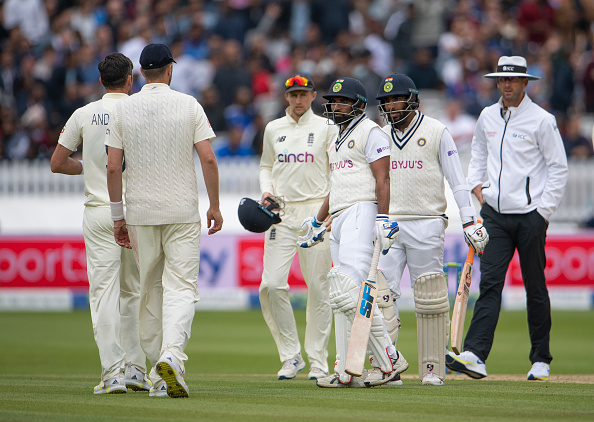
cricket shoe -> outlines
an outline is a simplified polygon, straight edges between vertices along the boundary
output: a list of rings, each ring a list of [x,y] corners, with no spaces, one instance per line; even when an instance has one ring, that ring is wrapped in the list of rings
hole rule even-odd
[[[451,371],[464,373],[472,378],[479,379],[487,376],[486,366],[484,362],[479,359],[472,351],[465,351],[458,355],[452,352],[448,352],[446,355],[446,365]]]
[[[185,398],[189,396],[189,390],[183,378],[183,373],[177,359],[173,355],[171,352],[167,351],[162,356],[156,364],[156,370],[159,375],[167,384],[167,394],[173,398]]]
[[[130,363],[127,363],[125,369],[125,383],[126,387],[135,391],[150,391],[152,384],[143,371]]]
[[[298,372],[305,368],[305,363],[302,358],[300,353],[296,357],[284,361],[281,370],[279,370],[277,375],[279,380],[286,379],[294,379]]]
[[[98,385],[94,387],[94,394],[119,394],[126,393],[127,389],[125,384],[123,372],[119,372],[117,375],[107,380],[103,381]]]
[[[437,386],[445,384],[444,383],[436,374],[429,372],[430,373],[425,373],[421,382],[422,385],[433,385]]]
[[[527,379],[530,380],[535,380],[548,381],[550,373],[550,368],[549,364],[542,362],[535,362],[532,367],[528,374]]]
[[[402,382],[400,374],[397,374],[392,380],[382,385],[389,386],[399,386],[403,385],[403,380]]]
[[[328,373],[317,367],[311,367],[311,368],[308,375],[308,379],[311,380],[316,380],[327,376],[329,374]]]
[[[342,381],[339,374],[335,373],[325,377],[317,379],[316,385],[321,388],[366,388],[367,386],[364,381],[367,375],[367,371],[365,368],[362,376],[351,376],[344,373]]]
[[[409,368],[409,364],[401,353],[397,351],[398,356],[397,359],[392,359],[392,362],[394,370],[396,374],[400,374],[407,370]]]
[[[163,380],[159,380],[154,386],[150,388],[149,395],[149,397],[169,397],[167,391],[167,383]]]

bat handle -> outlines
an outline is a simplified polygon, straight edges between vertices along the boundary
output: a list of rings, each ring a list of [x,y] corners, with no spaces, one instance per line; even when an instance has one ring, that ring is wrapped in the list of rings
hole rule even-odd
[[[379,260],[381,251],[381,244],[380,239],[376,239],[374,249],[370,266],[369,273],[367,279],[375,281],[376,277]]]

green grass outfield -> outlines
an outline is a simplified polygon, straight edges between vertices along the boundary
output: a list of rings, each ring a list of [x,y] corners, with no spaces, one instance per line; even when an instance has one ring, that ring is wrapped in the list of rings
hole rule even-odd
[[[100,370],[98,354],[93,338],[90,317],[87,312],[59,313],[0,313],[0,421],[275,421],[279,420],[360,421],[422,421],[524,420],[587,421],[594,420],[594,312],[553,312],[551,382],[523,381],[530,367],[528,335],[525,312],[502,312],[492,353],[487,362],[488,378],[476,381],[459,375],[447,379],[443,387],[421,386],[417,377],[416,325],[414,313],[403,313],[399,347],[410,363],[403,386],[362,389],[321,389],[306,379],[307,368],[293,380],[277,381],[275,375],[280,367],[277,352],[260,312],[256,310],[243,312],[198,312],[194,321],[192,338],[186,350],[189,357],[185,379],[191,392],[188,399],[148,398],[147,393],[133,392],[120,395],[93,396],[93,388],[99,381]],[[304,311],[297,311],[296,315],[302,335],[305,317]],[[333,333],[329,348],[332,362],[334,354]]]

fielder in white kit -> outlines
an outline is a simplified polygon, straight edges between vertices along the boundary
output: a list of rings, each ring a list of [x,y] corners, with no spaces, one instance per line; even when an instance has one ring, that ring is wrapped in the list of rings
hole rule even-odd
[[[444,175],[452,190],[458,206],[466,240],[480,256],[488,240],[488,235],[482,224],[475,221],[475,209],[471,202],[470,189],[466,182],[460,163],[456,146],[446,127],[438,121],[418,111],[419,103],[418,92],[414,83],[407,75],[394,73],[388,76],[381,83],[377,97],[379,110],[388,124],[382,130],[391,137],[390,172],[390,217],[399,221],[400,233],[387,255],[380,257],[379,268],[386,278],[395,301],[400,297],[400,284],[404,268],[408,265],[414,295],[417,324],[419,377],[423,385],[442,385],[445,378],[445,354],[449,331],[449,307],[447,281],[443,272],[444,239],[447,223]],[[392,340],[396,346],[399,324],[397,307],[394,301],[394,308],[383,308],[384,312],[395,313],[395,324],[387,327]]]
[[[60,135],[57,146],[51,160],[51,168],[54,173],[82,174],[84,162],[85,204],[83,228],[87,260],[87,272],[90,286],[89,299],[94,335],[99,351],[102,368],[101,383],[95,387],[94,394],[125,393],[128,388],[148,391],[152,385],[146,376],[146,357],[140,346],[138,319],[140,304],[140,285],[138,269],[132,251],[121,248],[114,240],[106,180],[107,155],[104,142],[109,120],[109,113],[118,101],[128,97],[132,86],[132,62],[125,56],[119,53],[112,53],[99,62],[100,81],[106,92],[101,99],[76,110],[66,123]],[[69,157],[83,143],[82,162]]]
[[[288,79],[285,84],[285,97],[289,103],[285,116],[270,122],[265,128],[262,155],[260,163],[260,186],[263,193],[261,202],[265,207],[269,202],[266,197],[275,197],[284,200],[284,214],[281,223],[275,224],[265,233],[264,268],[259,293],[260,302],[263,315],[277,346],[282,366],[278,374],[278,379],[291,379],[305,367],[293,311],[289,297],[288,275],[294,256],[297,251],[302,274],[308,287],[306,314],[305,350],[310,364],[309,379],[317,379],[328,374],[327,349],[331,329],[332,315],[329,300],[329,286],[327,275],[332,265],[329,242],[320,245],[315,250],[299,248],[297,242],[303,220],[319,211],[329,191],[329,172],[328,149],[336,137],[336,128],[326,124],[326,119],[314,114],[310,107],[317,94],[311,79],[298,75]]]
[[[362,281],[367,278],[372,258],[375,237],[382,243],[382,251],[386,253],[397,235],[398,225],[388,221],[389,193],[389,140],[379,126],[365,116],[367,100],[366,90],[359,80],[345,77],[334,81],[327,95],[324,115],[339,126],[339,134],[329,150],[331,175],[330,180],[330,192],[316,216],[304,221],[303,226],[308,229],[307,235],[299,238],[302,247],[310,247],[322,241],[326,228],[321,224],[330,214],[333,218],[330,245],[334,267],[328,274],[330,285],[330,302],[334,313],[337,357],[333,375],[317,379],[317,386],[326,388],[355,387],[368,387],[383,384],[390,381],[406,368],[402,367],[384,325],[381,311],[375,305],[368,347],[375,358],[372,363],[373,368],[365,377],[353,377],[345,372],[345,362],[349,336]]]
[[[189,391],[183,377],[188,356],[184,352],[190,337],[196,302],[200,299],[197,290],[200,255],[200,222],[198,189],[193,152],[197,150],[210,203],[206,216],[210,235],[221,230],[223,221],[219,206],[218,166],[210,141],[215,135],[201,106],[193,97],[171,90],[170,85],[174,60],[168,47],[162,44],[149,44],[143,50],[140,57],[141,71],[147,81],[140,92],[118,103],[112,113],[111,133],[105,141],[109,148],[107,178],[116,243],[129,248],[132,243],[139,264],[142,304],[139,321],[141,344],[153,368],[149,375],[153,384],[149,397],[188,398]],[[124,153],[127,167],[126,214],[124,219],[121,197],[121,169]]]

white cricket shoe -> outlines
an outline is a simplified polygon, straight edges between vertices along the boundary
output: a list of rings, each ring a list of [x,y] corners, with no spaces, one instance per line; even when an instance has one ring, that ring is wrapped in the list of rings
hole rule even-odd
[[[400,374],[397,374],[392,380],[382,385],[389,386],[399,386],[403,385],[403,380],[402,382]]]
[[[156,385],[152,386],[149,391],[149,397],[169,397],[168,393],[167,392],[167,383],[163,380],[161,380],[156,383]]]
[[[530,380],[535,380],[548,381],[550,373],[550,368],[549,364],[542,362],[535,362],[532,367],[528,374],[527,379]]]
[[[94,387],[94,394],[119,394],[126,393],[127,389],[125,384],[123,372],[119,372],[117,375],[107,380],[102,380],[100,384]]]
[[[384,373],[380,368],[373,368],[367,372],[367,376],[364,381],[365,385],[368,387],[378,386],[379,385],[386,384],[387,382],[396,381],[396,378],[399,374],[394,370],[388,373]]]
[[[392,362],[394,370],[396,374],[400,374],[407,370],[409,368],[409,364],[401,353],[397,351],[398,357],[397,359],[392,359]]]
[[[124,378],[126,387],[135,391],[150,391],[152,384],[143,371],[130,363],[127,363],[125,369],[125,374]]]
[[[161,357],[157,363],[155,368],[160,377],[167,383],[167,394],[173,398],[185,398],[189,396],[189,390],[183,378],[183,373],[177,359],[171,352],[167,351]]]
[[[428,373],[424,374],[422,381],[422,385],[437,385],[435,386],[443,385],[444,383],[436,374],[429,372],[431,373]]]
[[[367,375],[367,371],[365,368],[363,373],[360,377],[344,374],[342,381],[339,374],[335,373],[325,377],[317,379],[316,384],[318,387],[325,388],[364,388],[368,387],[364,381]]]
[[[305,363],[302,358],[300,353],[297,356],[291,359],[284,361],[281,370],[279,370],[277,375],[279,380],[286,379],[294,379],[298,372],[305,368]]]
[[[478,379],[483,378],[487,376],[486,366],[484,362],[479,359],[472,351],[465,351],[458,355],[452,352],[448,352],[446,355],[446,365],[451,371],[463,373],[473,378]]]
[[[311,380],[316,380],[320,378],[327,377],[328,373],[317,367],[311,367],[308,375],[308,379]]]

